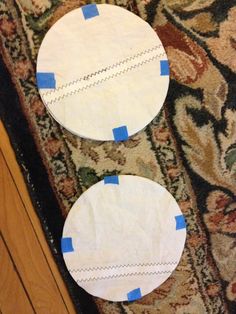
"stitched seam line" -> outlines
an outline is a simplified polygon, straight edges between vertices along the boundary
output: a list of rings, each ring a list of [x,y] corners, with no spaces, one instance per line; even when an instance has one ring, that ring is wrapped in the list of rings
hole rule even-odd
[[[80,279],[76,280],[77,283],[84,282],[99,280],[111,279],[116,278],[125,277],[143,275],[154,275],[159,274],[172,273],[172,271],[157,271],[155,272],[137,272],[125,274],[120,274],[108,276],[100,277],[92,277],[84,279]]]
[[[139,53],[116,63],[105,68],[97,71],[93,73],[87,75],[83,77],[60,86],[53,90],[43,93],[43,96],[49,95],[54,93],[60,90],[75,84],[81,81],[82,81],[86,80],[92,77],[107,71],[115,68],[130,61],[143,55],[149,53],[162,47],[162,44],[159,44],[159,45],[152,48],[150,48]]]
[[[106,81],[113,78],[123,74],[141,66],[154,60],[157,58],[162,56],[165,55],[165,52],[161,53],[163,54],[156,55],[151,58],[148,59],[136,64],[129,67],[121,71],[111,75],[103,79],[97,81],[82,88],[79,88],[75,90],[58,97],[57,97],[50,101],[46,101],[47,104],[51,104],[63,99],[66,97],[71,96],[77,93],[85,90],[91,87],[93,87]]]
[[[134,267],[145,266],[149,266],[166,265],[174,265],[179,264],[176,262],[168,262],[164,263],[147,263],[129,264],[116,265],[108,266],[101,266],[85,268],[75,269],[70,269],[71,274],[72,273],[90,271],[103,270],[107,270],[112,269]]]

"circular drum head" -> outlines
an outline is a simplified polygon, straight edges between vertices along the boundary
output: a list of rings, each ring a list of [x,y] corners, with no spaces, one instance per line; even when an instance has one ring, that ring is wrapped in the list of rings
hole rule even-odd
[[[129,11],[117,6],[105,4],[98,5],[91,4],[70,12],[57,21],[45,35],[38,54],[37,63],[37,82],[40,94],[44,103],[53,117],[63,126],[77,135],[97,140],[112,140],[119,141],[124,140],[144,128],[159,112],[165,100],[169,84],[169,68],[166,54],[160,39],[152,28],[143,20]]]
[[[149,293],[163,283],[171,274],[179,262],[184,248],[186,233],[185,221],[180,209],[172,195],[160,185],[146,178],[128,175],[108,177],[94,185],[81,195],[70,211],[65,222],[61,244],[63,256],[68,270],[75,281],[90,294],[112,301],[133,301]]]

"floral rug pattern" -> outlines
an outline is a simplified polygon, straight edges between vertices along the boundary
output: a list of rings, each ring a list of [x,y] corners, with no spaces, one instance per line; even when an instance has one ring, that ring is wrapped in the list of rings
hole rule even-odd
[[[100,313],[155,314],[187,313],[191,314],[218,313],[236,313],[236,92],[236,1],[210,0],[119,0],[106,2],[124,7],[138,15],[152,25],[164,45],[170,62],[171,78],[169,92],[162,110],[158,116],[143,130],[124,143],[98,142],[76,137],[58,125],[48,114],[39,96],[35,81],[35,70],[37,53],[45,33],[58,19],[71,10],[86,4],[86,1],[70,0],[19,0],[15,2],[11,0],[0,1],[0,29],[2,57],[10,73],[21,102],[21,108],[27,120],[37,148],[48,174],[50,183],[61,209],[61,213],[65,219],[72,205],[81,193],[108,174],[132,174],[147,177],[165,186],[176,199],[187,221],[187,241],[180,264],[168,280],[152,293],[133,303],[116,303],[94,298]]]

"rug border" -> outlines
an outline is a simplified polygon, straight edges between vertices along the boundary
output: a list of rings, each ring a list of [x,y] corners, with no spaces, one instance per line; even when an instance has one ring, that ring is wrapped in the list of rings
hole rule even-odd
[[[60,207],[49,181],[47,172],[30,130],[28,122],[22,111],[19,97],[16,89],[12,81],[11,76],[1,54],[0,56],[0,70],[2,75],[0,78],[0,91],[1,95],[0,104],[0,118],[2,121],[9,137],[10,142],[13,148],[17,162],[20,168],[31,199],[45,236],[45,238],[62,277],[65,282],[75,308],[78,313],[92,314],[99,313],[97,306],[91,295],[78,286],[70,276],[60,252],[60,246],[58,242],[55,238],[55,234],[58,230],[53,234],[49,231],[47,223],[49,217],[43,217],[43,209],[46,205],[41,201],[38,187],[39,183],[43,182],[43,186],[51,187],[44,191],[44,199],[48,202],[47,206],[49,209],[53,209],[53,221],[57,220],[60,224],[58,229],[62,229],[64,222]],[[38,181],[30,172],[26,172],[25,169],[31,169],[36,167],[40,174],[40,178]],[[25,152],[32,152],[32,148],[34,152],[33,157],[25,161]],[[16,129],[19,122],[23,122],[24,127],[20,129]],[[53,247],[53,243],[57,246],[57,250]],[[21,138],[22,133],[27,137]],[[52,214],[49,211],[48,215]]]

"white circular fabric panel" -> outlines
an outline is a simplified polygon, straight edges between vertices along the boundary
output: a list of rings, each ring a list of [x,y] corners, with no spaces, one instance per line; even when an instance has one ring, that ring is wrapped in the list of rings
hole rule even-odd
[[[81,195],[72,208],[65,222],[61,244],[64,260],[71,275],[78,284],[92,295],[113,301],[133,301],[149,293],[167,279],[176,267],[181,257],[185,242],[186,234],[185,220],[175,200],[169,192],[160,185],[146,178],[128,175],[108,177],[94,185]]]
[[[97,140],[109,140],[122,141],[144,128],[158,113],[164,102],[167,93],[169,82],[169,68],[166,54],[160,40],[154,30],[143,20],[132,13],[120,7],[106,4],[91,4],[70,12],[57,21],[47,33],[41,45],[37,60],[37,82],[40,94],[44,103],[54,118],[67,129],[80,136]]]

